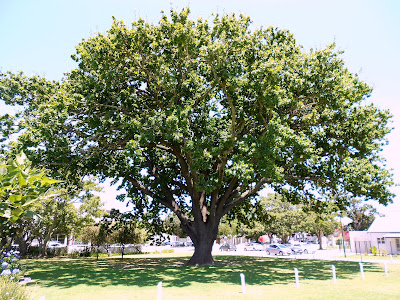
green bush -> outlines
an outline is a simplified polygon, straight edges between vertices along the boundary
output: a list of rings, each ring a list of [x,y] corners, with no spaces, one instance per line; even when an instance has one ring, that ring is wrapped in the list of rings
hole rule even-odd
[[[32,299],[31,295],[30,295],[25,286],[22,285],[17,282],[10,280],[8,277],[4,276],[0,276],[0,300],[28,300]]]
[[[28,246],[26,257],[38,257],[40,253],[39,251],[39,247],[35,246],[30,246],[29,248]]]
[[[388,252],[387,251],[382,249],[383,250],[379,250],[379,254],[380,256],[384,256],[388,255]]]
[[[161,253],[174,253],[174,249],[164,249],[166,250],[162,250]]]
[[[108,253],[99,252],[98,255],[98,257],[108,257],[111,255]],[[97,252],[93,252],[89,255],[92,257],[97,257]]]
[[[372,254],[375,256],[377,255],[378,251],[376,246],[374,246],[370,248]]]
[[[90,247],[85,247],[83,251],[80,252],[80,257],[90,257],[92,252]]]

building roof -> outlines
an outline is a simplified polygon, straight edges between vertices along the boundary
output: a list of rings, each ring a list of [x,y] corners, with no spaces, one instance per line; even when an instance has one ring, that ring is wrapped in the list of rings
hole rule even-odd
[[[385,235],[384,234],[384,238],[400,238],[400,233],[389,233]]]
[[[400,233],[400,221],[398,217],[396,216],[388,216],[386,217],[376,217],[376,218],[370,226],[368,230],[369,233],[386,233],[384,232],[391,233]]]

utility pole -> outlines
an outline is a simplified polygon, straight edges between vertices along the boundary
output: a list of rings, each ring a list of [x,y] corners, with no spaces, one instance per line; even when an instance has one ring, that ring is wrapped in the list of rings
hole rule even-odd
[[[345,247],[344,232],[342,222],[342,218],[340,215],[340,221],[342,233],[342,242],[344,253],[345,259],[346,257],[346,252]]]

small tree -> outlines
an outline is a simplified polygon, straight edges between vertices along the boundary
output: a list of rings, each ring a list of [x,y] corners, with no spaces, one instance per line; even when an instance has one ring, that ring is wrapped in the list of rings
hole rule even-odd
[[[94,247],[96,254],[96,258],[98,261],[101,247],[107,247],[112,241],[112,237],[110,233],[111,232],[110,228],[111,224],[107,218],[95,225],[89,226],[84,228],[79,235],[79,238],[85,243],[91,243],[92,247]]]
[[[113,224],[111,228],[112,234],[112,241],[121,245],[121,254],[123,260],[125,248],[126,244],[135,244],[144,243],[146,236],[146,232],[142,229],[139,228],[139,225],[134,216],[130,213],[120,213],[119,210],[115,210],[113,209],[110,213],[110,218]]]
[[[1,246],[4,247],[10,242],[10,238],[18,231],[18,226],[15,224],[25,216],[32,217],[34,214],[32,207],[36,203],[42,199],[47,200],[51,196],[47,193],[51,185],[61,181],[50,179],[44,170],[38,170],[32,167],[31,163],[23,152],[21,152],[15,156],[9,155],[3,160],[0,159],[0,226],[3,230],[1,232]]]
[[[335,205],[331,203],[326,203],[325,207],[320,207],[316,210],[312,205],[302,207],[306,213],[304,223],[306,226],[306,231],[316,235],[318,239],[320,249],[323,249],[322,244],[322,237],[326,234],[331,234],[341,225],[336,219],[339,213],[339,209]]]
[[[171,213],[171,214],[168,215],[164,222],[163,227],[163,233],[165,233],[175,235],[181,238],[187,237],[187,235],[182,228],[181,223],[176,215]]]
[[[278,236],[282,239],[282,243],[288,243],[289,238],[295,233],[305,231],[306,226],[305,222],[306,218],[306,214],[302,210],[301,205],[291,203],[285,195],[270,194],[266,197],[262,197],[261,202],[264,207],[265,212],[270,218],[267,223],[264,223],[265,232],[276,234]]]

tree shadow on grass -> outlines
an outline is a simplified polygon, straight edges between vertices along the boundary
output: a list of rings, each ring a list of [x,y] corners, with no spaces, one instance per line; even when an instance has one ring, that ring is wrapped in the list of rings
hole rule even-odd
[[[163,281],[163,286],[184,287],[196,283],[206,283],[215,282],[231,284],[240,283],[239,273],[245,273],[247,285],[261,285],[284,284],[292,283],[294,279],[294,267],[299,270],[300,279],[321,280],[332,280],[331,264],[335,265],[338,279],[355,278],[360,273],[359,264],[355,262],[310,260],[282,259],[235,256],[215,256],[216,265],[205,267],[189,267],[183,266],[188,257],[158,258],[139,257],[127,258],[123,260],[115,258],[103,258],[98,261],[92,258],[64,259],[59,258],[37,260],[24,260],[23,264],[28,272],[38,285],[45,287],[69,288],[81,284],[104,287],[114,285],[136,286],[140,287],[155,286],[159,281]],[[382,272],[381,268],[375,264],[364,263],[364,272]]]

